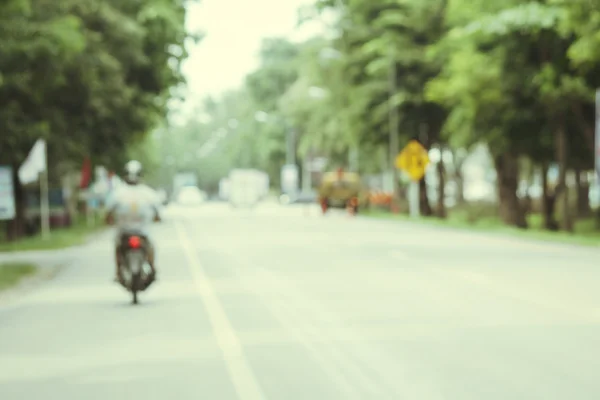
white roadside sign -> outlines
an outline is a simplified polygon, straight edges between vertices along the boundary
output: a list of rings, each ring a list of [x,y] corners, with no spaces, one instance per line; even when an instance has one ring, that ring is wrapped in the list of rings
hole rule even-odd
[[[0,220],[13,220],[16,216],[15,199],[13,187],[13,183],[12,168],[7,166],[0,166]]]
[[[299,174],[298,167],[294,164],[289,164],[283,166],[281,170],[281,188],[283,193],[288,194],[296,194],[298,190],[299,182]]]

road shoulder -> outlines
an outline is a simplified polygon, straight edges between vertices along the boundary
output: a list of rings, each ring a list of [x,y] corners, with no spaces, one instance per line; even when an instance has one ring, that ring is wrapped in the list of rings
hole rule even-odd
[[[600,247],[600,235],[581,235],[576,233],[558,232],[550,232],[535,228],[523,229],[507,226],[502,226],[497,224],[491,225],[458,223],[453,221],[430,218],[411,219],[404,215],[397,215],[385,213],[365,213],[359,217],[364,220],[378,221],[392,225],[401,225],[405,227],[413,227],[417,229],[435,229],[443,232],[483,236],[490,238],[507,240],[511,241],[538,245],[557,246],[566,249],[579,249],[586,248],[591,250]]]
[[[33,272],[27,274],[23,274],[18,280],[11,282],[5,286],[0,284],[0,306],[13,302],[18,299],[20,299],[34,291],[44,284],[51,280],[61,272],[65,266],[65,264],[57,264],[42,266],[32,262],[30,263],[12,263],[0,264],[0,267],[5,266],[18,268],[18,265],[30,265],[35,268]]]

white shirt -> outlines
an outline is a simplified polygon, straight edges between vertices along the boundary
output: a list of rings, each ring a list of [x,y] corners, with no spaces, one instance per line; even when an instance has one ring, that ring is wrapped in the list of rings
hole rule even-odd
[[[160,205],[157,194],[153,189],[144,184],[132,185],[125,184],[119,187],[108,199],[106,205],[108,212],[113,212],[118,231],[139,231],[148,235],[148,228],[152,223],[155,216],[159,209]]]

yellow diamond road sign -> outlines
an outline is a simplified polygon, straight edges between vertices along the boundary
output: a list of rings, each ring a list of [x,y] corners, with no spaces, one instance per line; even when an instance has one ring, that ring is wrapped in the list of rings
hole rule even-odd
[[[417,140],[411,140],[404,149],[400,152],[395,161],[396,167],[405,171],[415,181],[421,180],[425,174],[428,165],[430,161],[428,156],[428,152]]]

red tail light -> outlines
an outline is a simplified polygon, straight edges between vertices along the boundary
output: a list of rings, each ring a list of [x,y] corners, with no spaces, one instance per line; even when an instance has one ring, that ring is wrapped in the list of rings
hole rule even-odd
[[[141,247],[141,241],[140,237],[136,236],[133,236],[129,237],[128,241],[130,248],[132,248],[136,249]]]

